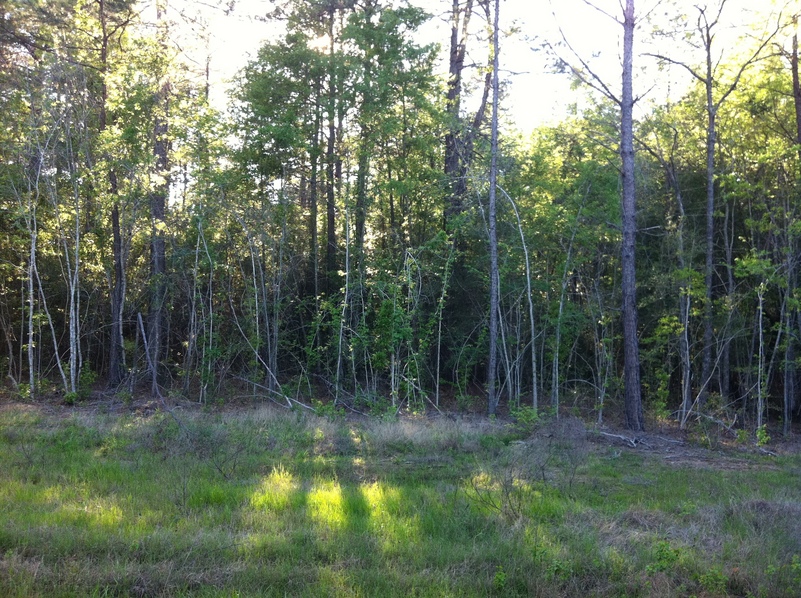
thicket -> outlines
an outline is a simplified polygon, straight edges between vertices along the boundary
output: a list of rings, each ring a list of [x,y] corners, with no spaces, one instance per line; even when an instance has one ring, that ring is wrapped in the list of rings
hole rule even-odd
[[[286,34],[265,45],[237,79],[227,115],[210,108],[203,80],[188,70],[172,37],[177,17],[161,2],[157,21],[145,24],[133,2],[61,2],[11,3],[2,16],[0,43],[0,360],[8,386],[30,400],[58,393],[71,403],[104,386],[124,396],[178,394],[200,403],[263,395],[289,405],[317,401],[367,412],[476,408],[485,401],[489,273],[486,221],[489,153],[484,109],[467,115],[452,76],[436,74],[437,47],[421,45],[412,34],[431,16],[403,4],[286,2],[273,17],[285,23]],[[712,247],[707,243],[707,110],[700,81],[675,103],[651,103],[637,122],[638,301],[645,410],[654,416],[709,417],[750,430],[781,421],[786,433],[798,412],[798,352],[801,315],[798,293],[800,159],[794,93],[796,69],[788,20],[772,38],[758,31],[754,48],[765,48],[717,110]],[[592,419],[619,415],[622,397],[618,111],[601,100],[565,121],[521,139],[508,123],[499,147],[498,210],[500,310],[498,386],[503,410],[527,407],[572,410]],[[726,81],[743,64],[732,57],[715,74]],[[451,17],[456,32],[470,16],[458,2]],[[712,254],[711,294],[707,294],[705,261]],[[483,52],[480,37],[461,40]]]

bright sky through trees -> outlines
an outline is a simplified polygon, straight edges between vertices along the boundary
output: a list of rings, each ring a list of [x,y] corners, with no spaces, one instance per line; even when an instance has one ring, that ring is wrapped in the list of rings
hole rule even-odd
[[[507,86],[504,108],[508,124],[526,133],[540,124],[560,120],[570,108],[585,97],[584,91],[571,90],[571,77],[555,72],[553,56],[544,50],[543,45],[563,45],[562,33],[579,56],[590,63],[600,76],[615,83],[619,78],[619,27],[608,15],[619,18],[617,0],[597,0],[592,8],[586,0],[505,0],[501,6],[501,25],[507,36],[501,43],[501,62]],[[200,67],[204,68],[206,56],[210,56],[211,93],[213,102],[221,108],[226,105],[228,82],[257,52],[261,44],[282,34],[280,23],[264,21],[263,17],[274,5],[268,0],[239,0],[228,13],[207,3],[188,0],[172,0],[171,9],[197,21],[197,25],[183,25],[185,42],[182,47]],[[667,20],[682,12],[691,14],[694,3],[687,0],[649,0],[638,6],[641,20],[634,49],[641,55],[636,59],[635,93],[644,94],[657,102],[680,93],[687,86],[688,76],[677,67],[658,71],[654,59],[642,56],[643,52],[652,51],[659,38],[653,39],[650,33],[658,28],[667,30],[670,26]],[[728,52],[744,34],[743,27],[764,18],[758,14],[776,10],[775,2],[755,3],[744,0],[728,0],[722,15],[719,36],[729,38],[719,47]],[[444,50],[449,42],[448,2],[427,0],[411,0],[433,14],[434,18],[420,31],[422,41],[439,43]],[[481,65],[486,63],[486,44],[477,41],[469,51],[473,63]],[[563,59],[577,62],[570,49],[563,46],[558,50]],[[201,33],[204,23],[210,33],[207,41]],[[486,26],[477,16],[476,28]],[[671,43],[672,50],[688,51]],[[443,57],[442,72],[446,70]]]

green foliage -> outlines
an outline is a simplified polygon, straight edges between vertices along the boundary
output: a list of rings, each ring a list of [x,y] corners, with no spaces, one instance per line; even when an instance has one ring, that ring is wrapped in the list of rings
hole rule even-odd
[[[493,579],[493,589],[497,592],[502,592],[506,589],[507,585],[507,575],[502,565],[497,565]]]
[[[757,446],[762,447],[766,446],[771,442],[771,438],[767,430],[767,424],[763,424],[763,425],[757,428],[755,433],[757,441]]]
[[[682,551],[672,547],[668,541],[660,540],[654,546],[652,550],[652,563],[646,566],[646,571],[650,573],[664,572],[672,570],[680,561],[682,557]]]
[[[523,431],[532,431],[542,418],[540,411],[530,406],[522,406],[510,409],[510,416],[514,419],[517,426]]]
[[[335,421],[344,418],[345,414],[344,408],[340,405],[338,405],[333,401],[324,402],[320,401],[313,401],[312,404],[317,415]]]
[[[698,575],[698,580],[703,590],[713,595],[725,595],[727,591],[727,586],[729,582],[728,576],[719,568],[714,567]]]

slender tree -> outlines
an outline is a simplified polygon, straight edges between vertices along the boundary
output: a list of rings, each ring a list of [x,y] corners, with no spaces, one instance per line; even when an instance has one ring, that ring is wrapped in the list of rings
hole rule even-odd
[[[575,67],[566,61],[567,65],[577,78],[614,102],[620,110],[620,136],[619,149],[621,160],[621,213],[622,217],[621,276],[622,307],[621,312],[623,329],[625,418],[627,427],[635,431],[643,430],[644,423],[641,391],[637,304],[636,295],[636,261],[637,205],[636,199],[635,158],[633,139],[633,111],[635,100],[633,89],[634,34],[636,26],[634,0],[626,0],[623,10],[622,21],[588,3],[608,17],[613,18],[623,29],[622,84],[620,96],[613,92],[611,88],[572,47],[563,34],[563,39],[580,65]]]
[[[488,375],[488,410],[490,415],[495,415],[498,403],[498,396],[496,390],[497,362],[498,349],[497,344],[500,309],[500,275],[498,263],[497,210],[496,202],[498,167],[498,124],[499,102],[499,0],[494,0],[494,16],[492,30],[492,94],[490,166],[489,179],[489,210],[488,214],[490,259],[489,339]]]
[[[706,190],[705,220],[705,254],[704,277],[705,284],[704,325],[699,401],[702,405],[708,395],[713,375],[714,314],[713,303],[715,261],[715,223],[718,127],[718,115],[721,107],[736,89],[746,70],[758,61],[778,30],[761,39],[755,51],[735,69],[728,81],[724,81],[719,71],[720,63],[715,56],[715,38],[727,0],[719,0],[714,4],[697,5],[695,32],[704,54],[704,64],[700,69],[691,63],[662,54],[651,54],[661,61],[677,65],[684,69],[703,85],[705,97],[706,127],[705,152],[706,160],[705,186]]]
[[[625,412],[627,428],[637,431],[642,430],[644,425],[641,395],[639,347],[637,323],[636,280],[635,256],[637,224],[636,213],[635,159],[633,139],[633,109],[635,100],[633,94],[633,53],[635,22],[634,0],[626,0],[623,23],[624,37],[623,56],[622,91],[620,106],[621,118],[622,200],[623,235],[622,248],[622,308],[624,347]]]

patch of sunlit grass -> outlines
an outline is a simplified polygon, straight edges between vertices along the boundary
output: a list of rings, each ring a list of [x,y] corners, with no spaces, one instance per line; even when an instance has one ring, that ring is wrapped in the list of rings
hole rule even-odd
[[[251,497],[250,502],[255,509],[279,512],[283,511],[293,506],[293,496],[299,489],[299,483],[291,473],[282,466],[275,466],[270,474],[264,478]]]
[[[342,488],[338,482],[334,480],[319,481],[309,490],[308,499],[309,514],[313,521],[329,529],[335,530],[343,527],[346,522]]]

